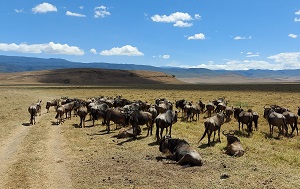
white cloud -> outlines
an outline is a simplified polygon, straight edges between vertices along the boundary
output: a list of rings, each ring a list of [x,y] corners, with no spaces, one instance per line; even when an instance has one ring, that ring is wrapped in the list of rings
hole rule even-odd
[[[32,8],[32,12],[36,14],[37,13],[42,13],[53,12],[57,12],[57,8],[51,4],[47,3],[43,3],[36,6],[37,7]]]
[[[234,40],[239,40],[252,39],[252,36],[247,37],[243,36],[238,36],[234,37]]]
[[[178,27],[190,27],[194,24],[190,23],[181,21],[177,21],[174,25],[173,23],[173,26]]]
[[[13,10],[17,13],[23,13],[24,11],[24,9],[15,9]]]
[[[287,53],[282,53],[274,55],[267,57],[268,58],[274,60],[275,63],[279,63],[283,65],[283,68],[281,69],[299,69],[300,67],[300,52],[285,52]]]
[[[298,35],[294,34],[289,34],[288,37],[293,38],[294,38],[294,39],[298,37]]]
[[[66,14],[68,16],[81,17],[85,17],[87,16],[82,14],[76,13],[72,13],[74,12],[67,11]]]
[[[83,9],[84,9],[84,6],[81,6],[78,8]]]
[[[296,22],[300,22],[300,18],[295,17],[294,20]]]
[[[94,17],[97,18],[103,18],[107,16],[110,16],[111,15],[110,12],[108,12],[106,7],[102,5],[103,6],[95,7],[94,10],[95,10],[94,13]]]
[[[0,43],[0,51],[11,51],[25,53],[34,53],[38,54],[42,53],[51,54],[56,54],[75,55],[84,55],[84,51],[75,46],[70,46],[66,44],[62,44],[58,43],[56,44],[52,42],[48,43],[42,44],[33,44],[29,45],[25,43],[20,44],[10,43],[12,44]]]
[[[192,36],[190,36],[189,35],[188,40],[204,40],[205,39],[205,35],[203,33],[199,33]]]
[[[246,54],[248,55],[246,57],[250,58],[253,57],[258,57],[259,55],[259,53],[257,53],[247,52]]]
[[[295,12],[295,15],[300,15],[300,10],[299,10]]]
[[[159,58],[168,59],[170,58],[170,55],[159,55]]]
[[[178,27],[191,27],[193,24],[187,21],[189,21],[194,20],[190,14],[181,12],[176,12],[166,16],[168,15],[157,15],[159,14],[154,15],[151,17],[152,21],[156,22],[169,23],[174,23],[173,26]],[[195,19],[199,19],[202,17],[198,14],[195,14]]]
[[[109,50],[105,50],[100,52],[101,55],[108,56],[120,55],[129,56],[143,56],[144,54],[137,49],[137,48],[130,45],[125,45],[125,46],[118,48],[120,47],[115,47]]]
[[[96,49],[92,48],[91,50],[90,48],[90,52],[94,54],[98,54],[97,53]]]

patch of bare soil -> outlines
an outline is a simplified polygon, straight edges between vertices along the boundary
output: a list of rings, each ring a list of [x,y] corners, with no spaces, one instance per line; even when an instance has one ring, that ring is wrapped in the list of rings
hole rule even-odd
[[[93,69],[83,69],[77,68],[75,69],[61,69],[53,70],[35,71],[29,72],[7,73],[0,75],[0,84],[39,84],[46,83],[50,84],[83,85],[102,85],[115,84],[113,85],[122,84],[182,84],[183,82],[178,80],[172,76],[161,72],[143,71],[117,70]]]

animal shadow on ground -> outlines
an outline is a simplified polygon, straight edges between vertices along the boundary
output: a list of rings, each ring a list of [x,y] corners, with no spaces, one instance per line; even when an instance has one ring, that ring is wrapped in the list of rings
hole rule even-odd
[[[23,126],[30,126],[30,123],[22,123]]]
[[[124,141],[117,143],[117,145],[122,145],[128,142],[134,141],[137,140],[141,140],[147,137],[145,136],[139,136],[141,137],[137,136],[135,139],[135,137],[131,137]],[[114,135],[113,137],[115,137]]]
[[[78,124],[73,124],[71,125],[75,128],[88,128],[95,127],[92,125],[87,125],[84,127],[82,127]]]
[[[211,147],[215,146],[216,142],[217,144],[218,142],[213,141],[209,143],[211,144],[210,145],[202,143],[198,148],[203,149],[208,148],[206,147]]]
[[[268,139],[273,139],[280,140],[280,137],[275,136],[277,137],[275,137],[269,133],[265,132],[261,132],[263,135],[264,133],[265,138]]]
[[[234,135],[241,137],[250,137],[254,134],[253,133],[249,136],[247,132],[245,131],[239,130],[235,130],[234,133]]]
[[[149,142],[148,146],[153,146],[160,145],[155,141],[150,143]]]

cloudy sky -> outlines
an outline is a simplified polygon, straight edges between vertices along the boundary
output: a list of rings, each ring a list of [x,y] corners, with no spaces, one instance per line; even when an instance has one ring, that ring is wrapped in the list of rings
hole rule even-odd
[[[147,1],[139,0],[47,0],[43,1],[35,0],[0,0],[0,55],[9,55],[48,58],[61,58],[72,61],[85,62],[100,62],[149,65],[158,66],[168,66],[234,70],[257,69],[300,69],[300,0],[193,0],[189,1],[177,0],[155,0]]]

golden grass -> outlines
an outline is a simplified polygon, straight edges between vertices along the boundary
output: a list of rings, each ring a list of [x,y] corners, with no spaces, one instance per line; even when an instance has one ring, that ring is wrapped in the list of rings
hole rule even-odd
[[[187,122],[180,119],[173,127],[172,132],[173,137],[185,139],[200,152],[204,160],[204,166],[198,167],[183,168],[168,161],[157,161],[155,157],[162,156],[155,142],[155,136],[145,137],[146,133],[144,129],[138,140],[120,139],[113,137],[117,132],[112,124],[112,133],[104,134],[105,127],[101,126],[99,120],[93,128],[90,121],[86,122],[86,128],[77,128],[80,119],[72,116],[72,120],[66,120],[64,124],[59,126],[66,141],[63,145],[63,150],[66,155],[63,161],[67,163],[67,168],[71,175],[73,187],[80,188],[188,188],[300,188],[300,174],[298,170],[300,165],[300,145],[299,136],[275,138],[269,136],[269,127],[262,114],[264,105],[276,104],[288,107],[292,112],[296,112],[299,105],[300,84],[285,84],[275,85],[143,85],[119,86],[42,86],[38,85],[26,86],[1,86],[0,105],[0,116],[2,121],[0,129],[0,138],[4,140],[20,126],[29,122],[28,106],[39,99],[43,100],[42,109],[45,109],[45,101],[64,96],[82,98],[105,95],[110,96],[123,95],[123,97],[132,100],[138,99],[154,103],[154,99],[164,97],[173,102],[180,99],[195,101],[200,99],[205,103],[218,97],[225,97],[229,102],[229,106],[242,106],[246,108],[251,108],[259,113],[259,131],[255,131],[252,137],[247,137],[243,130],[239,137],[246,151],[244,156],[237,158],[229,157],[223,153],[226,145],[226,138],[221,135],[221,143],[216,143],[211,147],[206,147],[207,137],[197,144],[204,131],[203,124],[204,119],[202,114],[199,121]],[[20,177],[26,174],[32,175],[36,179],[46,180],[44,176],[37,178],[38,173],[43,173],[39,159],[43,152],[45,144],[38,142],[45,137],[43,131],[52,126],[55,114],[52,107],[51,112],[45,115],[37,124],[32,127],[30,134],[24,142],[20,158],[15,162],[15,166],[10,173],[18,173],[12,181],[18,180],[26,186],[33,182],[27,177]],[[223,125],[221,130],[238,129],[238,123],[233,119]],[[37,170],[28,173],[29,166],[34,166]],[[274,137],[279,133],[275,126]],[[14,186],[13,182],[9,182]]]

